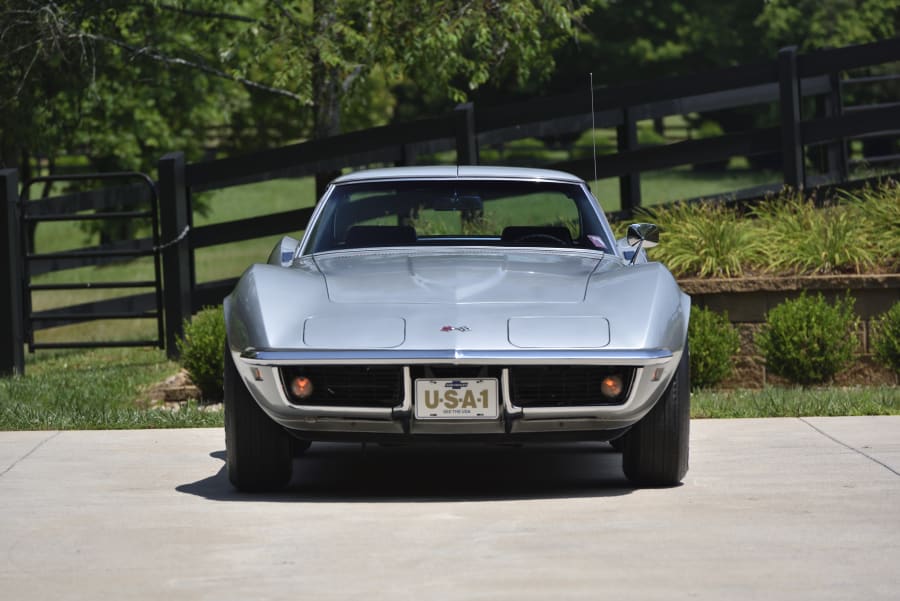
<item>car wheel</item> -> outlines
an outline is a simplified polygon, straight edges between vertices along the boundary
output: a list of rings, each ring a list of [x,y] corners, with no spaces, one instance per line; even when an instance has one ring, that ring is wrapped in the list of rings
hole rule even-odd
[[[226,345],[224,356],[224,408],[227,469],[230,481],[235,488],[244,491],[269,491],[282,489],[290,481],[292,469],[292,450],[290,437],[284,429],[268,417],[255,401],[239,375],[232,356]]]
[[[686,344],[676,373],[662,397],[648,414],[623,436],[623,468],[626,476],[634,483],[649,486],[670,486],[679,484],[688,470],[690,414],[690,385],[689,350]]]

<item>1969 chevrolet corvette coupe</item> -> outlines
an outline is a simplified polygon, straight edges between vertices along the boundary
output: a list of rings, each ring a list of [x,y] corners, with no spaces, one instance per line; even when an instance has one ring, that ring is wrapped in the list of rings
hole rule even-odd
[[[265,263],[250,266],[226,300],[225,419],[228,474],[233,485],[242,490],[273,490],[284,486],[291,480],[293,456],[314,441],[453,442],[611,441],[622,450],[624,474],[638,485],[675,485],[684,477],[688,464],[690,384],[687,336],[690,301],[661,263],[648,262],[643,249],[658,243],[658,229],[651,224],[632,224],[625,239],[617,241],[602,211],[583,180],[566,173],[533,169],[441,166],[367,170],[343,176],[333,182],[318,205],[301,241],[285,236]]]

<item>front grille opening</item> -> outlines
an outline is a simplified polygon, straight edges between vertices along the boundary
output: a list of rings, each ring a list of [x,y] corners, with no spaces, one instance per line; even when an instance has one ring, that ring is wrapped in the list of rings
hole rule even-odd
[[[621,405],[627,400],[634,377],[634,368],[626,367],[592,366],[516,366],[509,369],[510,393],[513,405],[524,407],[552,407]],[[623,384],[621,393],[612,398],[605,397],[601,392],[601,385],[604,379],[611,376],[619,376]]]
[[[414,380],[419,378],[434,379],[490,378],[495,378],[500,379],[502,368],[491,366],[473,366],[465,365],[461,366],[445,365],[422,365],[422,366],[411,366],[411,376]]]
[[[287,398],[292,404],[318,406],[355,407],[394,407],[403,401],[403,368],[398,366],[298,366],[280,369],[282,384]],[[291,386],[297,378],[307,379],[311,389],[310,394],[306,382],[301,386]],[[294,391],[302,391],[303,397],[298,396]]]

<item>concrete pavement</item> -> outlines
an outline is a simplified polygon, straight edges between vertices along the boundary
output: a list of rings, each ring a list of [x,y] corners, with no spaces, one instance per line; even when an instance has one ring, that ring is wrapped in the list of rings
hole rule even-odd
[[[693,421],[691,469],[683,486],[667,489],[632,489],[623,477],[618,456],[604,443],[534,447],[399,448],[317,445],[296,462],[293,486],[283,494],[259,496],[234,493],[223,470],[224,439],[222,430],[43,432],[0,432],[0,593],[3,599],[460,599],[841,599],[900,599],[900,416],[884,417]]]

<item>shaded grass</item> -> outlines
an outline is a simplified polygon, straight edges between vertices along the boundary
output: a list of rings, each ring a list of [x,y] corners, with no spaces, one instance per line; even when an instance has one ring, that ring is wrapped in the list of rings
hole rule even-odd
[[[692,395],[692,418],[741,418],[829,416],[900,415],[900,387],[892,386],[866,388],[767,388],[760,390],[711,391],[695,391]]]
[[[196,404],[190,404],[178,411],[143,407],[140,398],[149,386],[177,372],[179,366],[166,360],[162,351],[142,349],[104,349],[85,352],[66,352],[40,353],[29,363],[26,377],[0,378],[0,430],[117,429],[198,427],[222,425],[221,411],[211,412],[200,410]]]
[[[313,178],[275,180],[220,190],[198,195],[210,209],[206,215],[195,215],[195,227],[291,210],[311,206],[315,203]],[[200,249],[195,252],[195,268],[198,282],[237,277],[252,263],[265,261],[281,234],[257,239]],[[36,331],[36,342],[56,342],[80,340],[123,340],[150,339],[155,338],[155,323],[148,320],[119,320],[113,323],[95,322]],[[44,274],[33,278],[34,284],[120,282],[153,279],[153,263],[151,259],[139,259],[97,267],[87,267]],[[99,244],[97,237],[89,239],[75,222],[41,223],[36,230],[36,252],[51,252]],[[37,311],[152,291],[152,289],[92,290],[57,292],[35,292],[32,297],[33,310]],[[306,223],[286,223],[284,235],[301,236]]]
[[[780,183],[780,173],[739,168],[720,171],[695,171],[688,167],[674,169],[646,172],[641,174],[641,186],[642,206],[650,207],[669,202],[698,198],[714,199],[724,197],[735,191],[768,184]],[[607,178],[589,182],[592,191],[605,211],[618,211],[621,207],[620,202],[618,178]]]

